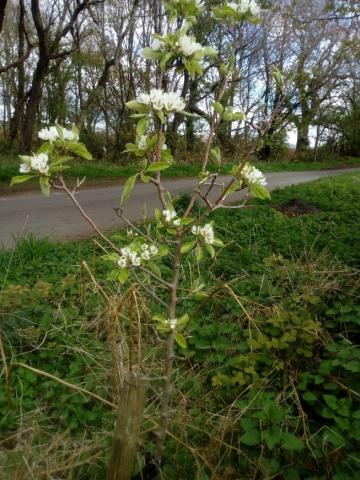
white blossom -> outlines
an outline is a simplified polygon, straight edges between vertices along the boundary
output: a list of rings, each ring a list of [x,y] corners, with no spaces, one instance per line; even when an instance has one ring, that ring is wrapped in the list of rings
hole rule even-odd
[[[171,330],[175,330],[177,323],[177,319],[175,318],[173,319],[169,319],[167,320],[167,324],[168,324]]]
[[[202,237],[203,241],[207,244],[213,244],[215,241],[214,231],[212,225],[210,224],[206,224],[202,227],[198,226],[192,226],[191,231],[192,234],[198,236]]]
[[[256,1],[254,0],[240,0],[238,3],[234,2],[229,2],[228,1],[227,6],[234,10],[235,12],[243,14],[250,12],[252,16],[258,16],[261,10]]]
[[[173,210],[164,210],[162,213],[163,216],[166,222],[170,223],[173,219],[175,219],[177,215],[175,211]]]
[[[151,45],[150,43],[150,48],[154,51],[159,51],[163,50],[166,45],[164,41],[160,40],[161,39],[154,38],[152,41]]]
[[[141,258],[136,251],[135,251],[128,247],[125,247],[120,250],[121,255],[119,259],[117,261],[118,266],[121,268],[125,268],[129,266],[140,266],[141,262]]]
[[[177,219],[173,221],[173,225],[177,227],[180,226],[181,222],[181,220],[179,219]]]
[[[58,139],[59,137],[58,131],[57,130],[55,126],[52,126],[47,129],[45,128],[41,129],[38,133],[38,136],[40,139],[52,142]]]
[[[31,169],[36,171],[42,174],[47,174],[49,169],[49,165],[48,164],[49,158],[47,154],[45,153],[41,153],[37,155],[33,155],[31,158]]]
[[[137,97],[137,101],[151,107],[155,110],[162,110],[164,109],[168,112],[176,111],[180,111],[184,110],[185,106],[185,102],[177,92],[171,92],[167,93],[160,89],[151,89],[150,94],[142,93]]]
[[[120,257],[117,262],[119,267],[122,268],[126,268],[127,264],[127,261],[125,257]]]
[[[264,187],[267,183],[266,178],[262,172],[260,170],[253,166],[247,163],[243,168],[241,174],[242,172],[242,175],[249,184],[258,184]]]
[[[62,130],[64,140],[72,141],[76,141],[77,139],[77,137],[75,133],[71,130],[64,128]]]
[[[150,260],[150,259],[158,254],[158,247],[155,245],[143,244],[141,248],[142,251],[141,256],[144,260]]]
[[[146,260],[150,260],[151,257],[150,252],[149,250],[146,250],[141,253],[141,257]]]
[[[30,164],[25,163],[21,163],[19,168],[19,172],[22,173],[29,173],[31,171],[31,167]]]
[[[183,35],[179,40],[177,43],[179,50],[187,57],[188,57],[199,51],[202,51],[203,49],[202,45],[195,40],[194,38],[187,35]]]
[[[236,12],[238,11],[238,9],[239,5],[237,3],[233,2],[228,2],[227,5],[229,7]]]
[[[138,147],[141,149],[145,150],[147,147],[147,136],[145,135],[141,135],[137,143]]]
[[[155,245],[151,245],[149,249],[151,254],[152,255],[154,256],[158,254],[159,250],[157,246]]]
[[[185,107],[185,102],[180,95],[176,92],[168,92],[170,93],[165,93],[163,96],[163,105],[165,109],[169,112],[175,111],[180,112],[178,111],[183,111]]]

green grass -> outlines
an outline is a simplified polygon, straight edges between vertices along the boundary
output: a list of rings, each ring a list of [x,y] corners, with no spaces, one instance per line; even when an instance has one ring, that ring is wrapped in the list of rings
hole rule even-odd
[[[244,210],[218,210],[213,216],[216,230],[226,244],[226,248],[219,251],[216,262],[205,261],[201,269],[202,280],[214,286],[219,280],[231,286],[240,304],[225,290],[218,293],[198,311],[200,301],[190,301],[186,305],[192,319],[188,332],[189,352],[177,351],[179,362],[174,394],[175,417],[181,423],[172,425],[172,432],[212,462],[220,462],[219,474],[242,472],[243,478],[253,478],[256,467],[260,478],[349,479],[358,477],[356,444],[360,430],[358,397],[350,392],[360,389],[357,377],[360,361],[356,341],[360,324],[359,285],[360,245],[360,174],[346,174],[275,191],[270,202],[254,202],[255,208]],[[30,364],[91,390],[104,397],[109,393],[109,380],[104,372],[109,368],[108,348],[104,341],[102,303],[89,278],[79,267],[84,258],[100,284],[106,284],[107,267],[100,258],[101,252],[92,241],[56,243],[31,237],[21,240],[14,251],[3,252],[0,256],[0,308],[1,328],[6,334],[6,350],[15,361]],[[23,421],[27,426],[33,417],[41,428],[54,435],[67,430],[73,442],[84,436],[106,453],[110,438],[99,440],[100,433],[111,431],[114,415],[108,408],[60,385],[18,367],[12,381],[12,409],[8,405],[4,382],[0,389],[0,427],[3,437],[10,435]],[[206,468],[198,470],[190,451],[169,439],[164,470],[164,479],[206,478]],[[295,197],[314,205],[318,210],[317,214],[289,217],[272,208]],[[104,458],[100,457],[92,466],[79,468],[73,478],[88,479],[104,478]],[[300,401],[311,433],[306,444],[298,405]],[[244,307],[256,321],[256,329],[244,314]],[[219,446],[214,439],[222,437],[225,443]],[[151,438],[143,445],[151,450]],[[345,388],[333,382],[336,378]],[[7,448],[7,463],[11,463]]]

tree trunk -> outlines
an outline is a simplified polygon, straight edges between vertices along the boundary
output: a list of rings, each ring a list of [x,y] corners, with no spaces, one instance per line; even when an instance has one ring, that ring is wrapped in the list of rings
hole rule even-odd
[[[49,63],[49,59],[40,57],[37,64],[34,74],[31,88],[24,118],[22,133],[22,147],[25,152],[30,152],[32,147],[33,137],[39,107],[42,95],[42,85],[48,71]]]
[[[18,82],[17,87],[17,92],[14,113],[10,123],[10,140],[11,144],[18,136],[18,132],[22,130],[22,126],[24,114],[25,92],[25,69],[24,62],[20,62],[17,68],[17,78]],[[18,58],[23,58],[25,51],[25,13],[24,0],[20,0],[19,4],[18,39]]]
[[[309,148],[309,130],[310,124],[308,120],[307,119],[303,119],[298,123],[297,128],[297,136],[296,153],[297,155],[301,155],[305,153]]]

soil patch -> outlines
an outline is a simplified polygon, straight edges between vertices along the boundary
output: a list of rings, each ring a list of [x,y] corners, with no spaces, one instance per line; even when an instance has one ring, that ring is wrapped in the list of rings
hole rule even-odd
[[[313,206],[307,203],[300,199],[294,198],[281,205],[274,206],[275,209],[286,215],[291,217],[293,216],[297,216],[309,214],[314,214],[319,213],[320,210]]]

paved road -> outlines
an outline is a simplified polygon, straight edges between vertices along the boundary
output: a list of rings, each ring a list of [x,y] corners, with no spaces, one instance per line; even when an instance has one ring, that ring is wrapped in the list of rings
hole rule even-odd
[[[48,237],[52,239],[65,240],[90,237],[93,233],[91,228],[82,217],[69,198],[61,192],[54,192],[50,198],[45,198],[39,193],[32,192],[7,196],[0,196],[0,244],[7,249],[13,245],[16,238],[32,231],[37,237]],[[80,191],[77,197],[84,209],[94,220],[101,229],[108,230],[118,228],[121,222],[114,212],[114,208],[118,207],[122,191],[122,186],[91,187]],[[137,184],[126,206],[125,213],[132,220],[138,220],[142,218],[145,209],[150,214],[155,207],[160,207],[152,185]],[[360,171],[360,169],[353,168],[339,171],[314,171],[273,173],[267,174],[268,186],[270,190],[281,187],[310,181],[326,176],[331,176],[346,172]],[[174,195],[191,191],[196,182],[196,179],[183,179],[172,181],[166,181],[165,185],[170,191]],[[233,202],[241,199],[241,193],[236,193],[230,197]],[[222,182],[231,177],[222,176],[218,181]]]

